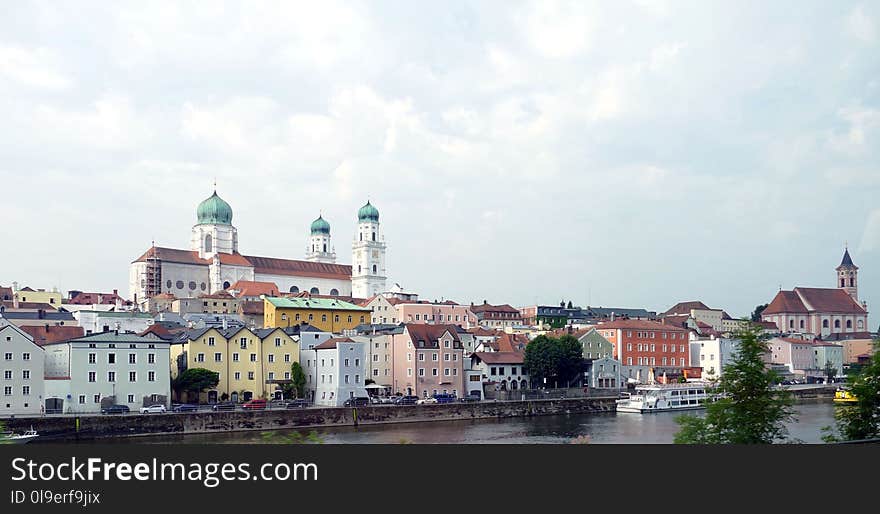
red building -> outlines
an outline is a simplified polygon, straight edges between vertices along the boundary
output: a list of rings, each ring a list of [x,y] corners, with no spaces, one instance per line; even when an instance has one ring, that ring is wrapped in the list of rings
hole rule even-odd
[[[680,327],[644,320],[623,319],[611,322],[601,323],[595,327],[598,333],[607,339],[613,345],[613,356],[624,365],[635,366],[651,366],[678,367],[682,368],[690,366],[689,357],[689,331]]]

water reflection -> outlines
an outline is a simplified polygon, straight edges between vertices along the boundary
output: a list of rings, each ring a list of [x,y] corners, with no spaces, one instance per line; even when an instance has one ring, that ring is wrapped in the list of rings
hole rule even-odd
[[[631,414],[603,413],[481,420],[439,422],[328,428],[315,429],[325,444],[395,444],[404,443],[427,444],[566,444],[578,436],[588,436],[591,444],[671,444],[679,427],[674,418],[680,413]],[[829,402],[799,404],[794,407],[797,421],[787,425],[791,437],[805,443],[821,443],[821,427],[833,425],[833,405]],[[196,443],[233,443],[250,444],[266,442],[259,432],[230,433],[121,439],[116,442],[159,443],[177,442]],[[298,430],[305,435],[313,429]]]

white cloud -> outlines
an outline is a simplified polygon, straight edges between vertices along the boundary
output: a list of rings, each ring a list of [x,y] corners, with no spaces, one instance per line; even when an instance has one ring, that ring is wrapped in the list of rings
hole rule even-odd
[[[61,90],[69,88],[73,81],[58,70],[57,58],[52,51],[43,48],[39,49],[29,49],[13,46],[0,46],[0,75],[25,85],[38,88],[54,90]]]
[[[536,51],[547,58],[571,58],[589,49],[591,33],[594,28],[596,12],[586,2],[574,1],[550,0],[551,1],[532,2],[516,17],[528,41]]]
[[[68,144],[73,143],[86,147],[96,147],[106,149],[115,149],[129,147],[137,143],[144,143],[149,136],[150,129],[144,125],[140,113],[136,113],[128,97],[107,93],[99,99],[87,110],[66,110],[48,105],[40,105],[36,107],[32,121],[42,132],[41,137],[50,139],[55,144]]]
[[[836,132],[831,134],[830,139],[831,145],[838,150],[844,152],[858,152],[870,145],[869,136],[876,127],[880,126],[880,110],[870,108],[858,107],[849,107],[838,111],[838,117],[847,122],[849,126],[848,131],[842,134]]]
[[[653,71],[660,70],[674,61],[678,55],[680,51],[686,47],[686,44],[682,42],[676,42],[662,45],[652,50],[649,64],[649,68]]]
[[[873,43],[876,38],[876,30],[874,21],[870,16],[866,14],[862,5],[857,5],[846,19],[846,27],[849,34],[865,43]]]

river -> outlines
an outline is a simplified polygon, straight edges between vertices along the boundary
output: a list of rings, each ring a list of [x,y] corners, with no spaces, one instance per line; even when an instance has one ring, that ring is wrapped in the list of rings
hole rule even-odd
[[[539,416],[524,418],[513,418],[378,425],[363,425],[359,427],[335,427],[297,430],[302,435],[314,431],[325,444],[397,444],[402,443],[425,444],[565,444],[580,436],[588,436],[590,444],[671,444],[679,427],[674,419],[679,413],[666,413],[649,414],[603,413]],[[834,425],[832,402],[826,401],[795,404],[794,410],[796,421],[787,424],[790,438],[802,443],[822,443],[821,427]],[[181,436],[157,436],[118,439],[113,442],[130,443],[174,443],[216,444],[220,443],[241,444],[266,443],[260,432],[235,432],[231,433],[197,434]],[[283,435],[294,431],[276,431]],[[689,411],[700,416],[703,411]]]

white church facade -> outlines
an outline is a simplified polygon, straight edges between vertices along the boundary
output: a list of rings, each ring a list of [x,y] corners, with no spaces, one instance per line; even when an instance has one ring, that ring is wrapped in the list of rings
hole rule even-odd
[[[336,252],[331,243],[329,223],[321,216],[313,222],[305,259],[299,260],[245,255],[240,253],[237,228],[232,225],[232,208],[215,193],[203,202],[197,208],[197,224],[192,227],[189,250],[153,246],[130,264],[129,299],[135,302],[163,293],[170,293],[178,297],[195,297],[227,289],[239,280],[277,283],[279,291],[292,293],[307,292],[312,294],[366,298],[385,291],[385,243],[379,232],[379,212],[369,201],[359,210],[357,234],[353,243],[354,265],[336,264]]]

